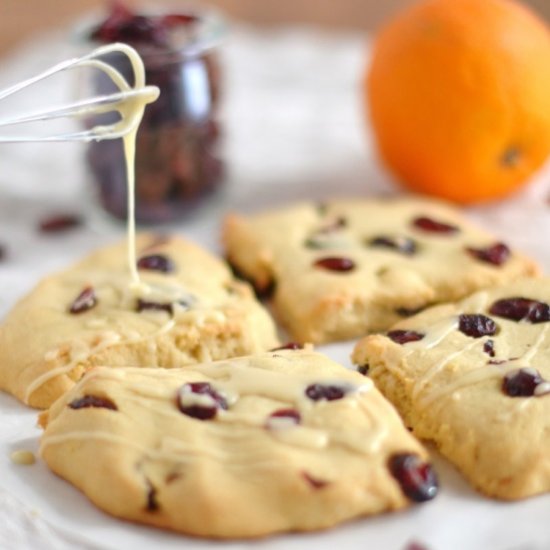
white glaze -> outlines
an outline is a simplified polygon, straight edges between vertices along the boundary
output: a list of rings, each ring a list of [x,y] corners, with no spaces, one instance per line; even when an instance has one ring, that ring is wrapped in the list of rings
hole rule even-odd
[[[163,453],[167,444],[171,452],[182,452],[187,455],[198,455],[220,460],[236,460],[236,455],[245,455],[250,458],[250,445],[255,444],[258,431],[286,445],[309,449],[323,449],[331,447],[342,447],[353,453],[369,454],[377,450],[387,434],[387,430],[380,421],[376,408],[364,399],[364,394],[373,388],[372,380],[366,379],[364,384],[357,386],[340,379],[324,379],[304,374],[281,374],[262,368],[245,367],[234,361],[225,363],[199,366],[196,370],[203,375],[201,381],[210,380],[216,391],[228,399],[229,410],[218,409],[215,419],[200,424],[200,429],[210,431],[214,439],[233,440],[239,444],[238,449],[231,444],[227,450],[198,447],[196,442],[163,439]],[[86,384],[94,380],[120,382],[125,391],[120,403],[129,403],[140,408],[145,407],[156,413],[173,419],[186,417],[176,406],[176,397],[186,406],[216,406],[215,400],[208,395],[199,395],[186,391],[178,371],[159,369],[159,376],[174,382],[160,386],[139,379],[131,380],[132,373],[108,368],[91,370],[86,379]],[[305,424],[304,419],[311,415],[313,420],[323,417],[315,415],[315,411],[322,413],[332,407],[350,407],[354,409],[353,414],[365,416],[364,429],[350,433],[344,425],[341,429]],[[297,409],[302,417],[302,423],[273,422],[268,413],[252,414],[241,408],[231,409],[239,400],[248,396],[258,396],[274,401],[273,411],[288,406]],[[305,395],[306,388],[313,383],[349,387],[345,397],[334,401],[313,401]],[[68,435],[61,438],[45,434],[43,440],[50,444],[70,440]],[[84,430],[75,434],[76,439],[84,439]],[[112,439],[109,435],[109,439],[123,444],[124,438]],[[90,431],[90,437],[105,437]],[[216,376],[209,377],[210,372]]]
[[[422,408],[429,406],[450,393],[456,401],[460,398],[459,390],[465,387],[479,383],[492,378],[501,378],[508,372],[520,368],[526,370],[532,374],[536,374],[536,369],[529,366],[541,348],[549,330],[549,324],[544,324],[533,345],[520,357],[495,365],[490,364],[466,373],[452,382],[436,388],[431,388],[422,396],[418,400],[418,405]],[[451,354],[443,361],[430,368],[426,374],[419,379],[413,391],[413,398],[417,398],[426,385],[428,380],[438,372],[447,364],[472,348],[479,342],[483,342],[483,339],[476,339],[471,345]],[[550,391],[550,382],[545,382],[536,387],[535,396],[544,395]],[[528,400],[521,405],[521,409],[528,407]],[[502,418],[510,418],[505,414]]]

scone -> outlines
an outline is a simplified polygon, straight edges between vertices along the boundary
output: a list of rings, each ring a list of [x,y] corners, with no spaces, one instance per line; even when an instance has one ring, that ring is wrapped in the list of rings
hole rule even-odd
[[[503,499],[518,499],[550,491],[550,278],[521,280],[500,288],[479,292],[458,303],[436,306],[398,324],[385,335],[371,335],[360,341],[353,354],[354,362],[373,379],[378,388],[393,402],[408,425],[418,437],[433,441],[445,456],[457,466],[474,486],[487,495]]]
[[[397,509],[433,498],[437,492],[437,480],[423,447],[408,433],[392,406],[380,394],[369,379],[344,368],[320,354],[308,350],[282,351],[171,370],[98,367],[88,372],[77,385],[40,416],[44,431],[41,442],[41,455],[52,470],[84,492],[99,507],[116,516],[193,535],[217,538],[256,537],[278,532],[324,529],[351,518]]]
[[[538,273],[534,263],[468,222],[455,210],[441,203],[411,198],[334,201],[323,205],[303,204],[250,216],[231,215],[226,220],[223,235],[228,259],[244,277],[250,279],[259,291],[273,290],[274,310],[296,341],[317,343],[349,339],[387,328],[400,319],[430,304],[459,299],[478,289],[504,284],[521,276]]]
[[[31,406],[44,408],[73,386],[86,370],[96,365],[171,367],[265,351],[278,344],[273,322],[266,311],[256,300],[249,286],[235,280],[225,265],[210,254],[187,241],[174,237],[161,239],[150,235],[142,235],[137,242],[139,272],[149,291],[139,299],[130,287],[125,242],[95,252],[70,269],[46,278],[26,297],[15,306],[0,329],[0,387]]]

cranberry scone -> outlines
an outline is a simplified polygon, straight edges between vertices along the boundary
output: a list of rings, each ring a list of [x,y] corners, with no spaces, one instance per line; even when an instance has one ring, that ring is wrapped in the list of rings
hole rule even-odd
[[[68,270],[46,278],[26,297],[16,304],[0,328],[0,388],[11,393],[25,403],[35,407],[44,408],[73,386],[86,370],[96,365],[171,367],[265,351],[278,345],[274,324],[266,311],[256,300],[250,287],[234,279],[224,263],[190,242],[177,237],[161,238],[143,234],[137,241],[138,258],[137,264],[141,281],[137,288],[131,284],[127,266],[126,242],[98,250]]]
[[[259,292],[272,291],[275,312],[296,341],[319,343],[349,339],[387,328],[399,320],[430,304],[459,299],[479,289],[504,284],[524,275],[535,275],[539,270],[533,262],[466,221],[457,210],[441,203],[413,198],[335,200],[322,205],[300,204],[251,216],[230,215],[226,220],[223,235],[228,258],[238,273],[251,280]]]
[[[371,335],[358,342],[352,359],[394,404],[416,436],[434,442],[440,450],[478,490],[490,496],[506,500],[519,499],[550,491],[550,340],[550,278],[521,280],[502,287],[476,293],[458,303],[436,306],[398,324],[384,335]]]
[[[437,493],[437,477],[422,446],[410,435],[392,406],[381,395],[370,380],[341,366],[322,355],[309,350],[281,350],[276,352],[177,369],[93,368],[82,380],[41,415],[41,424],[45,429],[41,441],[41,456],[53,471],[83,491],[97,506],[118,517],[199,536],[218,538],[247,538],[288,531],[307,531],[327,528],[351,518],[397,509],[432,499]]]

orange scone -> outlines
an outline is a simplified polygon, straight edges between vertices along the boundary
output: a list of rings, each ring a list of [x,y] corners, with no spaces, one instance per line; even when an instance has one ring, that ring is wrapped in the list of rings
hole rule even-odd
[[[81,490],[100,508],[118,517],[199,536],[215,538],[247,538],[288,531],[307,531],[323,529],[353,518],[397,509],[434,498],[437,492],[437,480],[424,449],[407,431],[393,408],[376,389],[370,380],[337,364],[322,355],[307,350],[283,351],[176,369],[94,368],[82,380],[42,415],[41,455],[51,469]]]
[[[398,324],[385,334],[368,336],[359,342],[352,358],[395,405],[406,423],[418,437],[434,442],[442,453],[455,465],[476,488],[488,495],[507,500],[518,499],[550,491],[550,299],[550,279],[524,279],[499,288],[479,292],[457,303],[436,306]]]
[[[223,236],[228,258],[235,268],[255,285],[259,291],[272,290],[274,310],[296,341],[320,343],[355,338],[371,331],[383,330],[407,315],[430,304],[458,299],[481,288],[504,284],[521,276],[538,273],[536,265],[520,253],[511,250],[497,238],[471,224],[455,209],[441,203],[410,198],[337,200],[321,205],[304,203],[250,216],[232,215],[226,219]]]
[[[97,251],[66,271],[48,277],[14,307],[0,327],[0,387],[31,406],[44,408],[73,386],[83,373],[95,365],[172,367],[213,359],[219,359],[269,350],[278,344],[274,325],[269,315],[255,299],[249,286],[235,280],[228,269],[220,260],[188,241],[175,237],[161,239],[144,234],[137,241],[139,274],[142,282],[135,288],[128,273],[126,255],[127,243],[123,242]]]

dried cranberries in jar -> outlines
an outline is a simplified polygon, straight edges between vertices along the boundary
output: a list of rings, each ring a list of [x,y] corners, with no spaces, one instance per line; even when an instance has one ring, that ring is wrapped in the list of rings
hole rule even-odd
[[[218,118],[220,78],[218,50],[224,27],[218,16],[206,11],[149,15],[135,13],[119,3],[115,3],[109,16],[85,35],[86,41],[96,45],[123,41],[134,47],[142,57],[145,67],[147,84],[160,87],[160,96],[157,101],[147,106],[138,132],[136,146],[136,220],[142,223],[160,223],[178,219],[195,208],[199,202],[216,189],[223,179],[224,168],[220,153],[220,130]],[[86,159],[100,204],[108,213],[123,220],[127,213],[126,173],[122,140],[106,140],[89,143]],[[101,95],[117,91],[109,77],[99,71],[93,74],[88,86],[88,94]],[[122,54],[112,53],[103,58],[132,83],[132,70],[129,61]],[[89,117],[85,122],[88,127],[115,122],[112,114]]]

